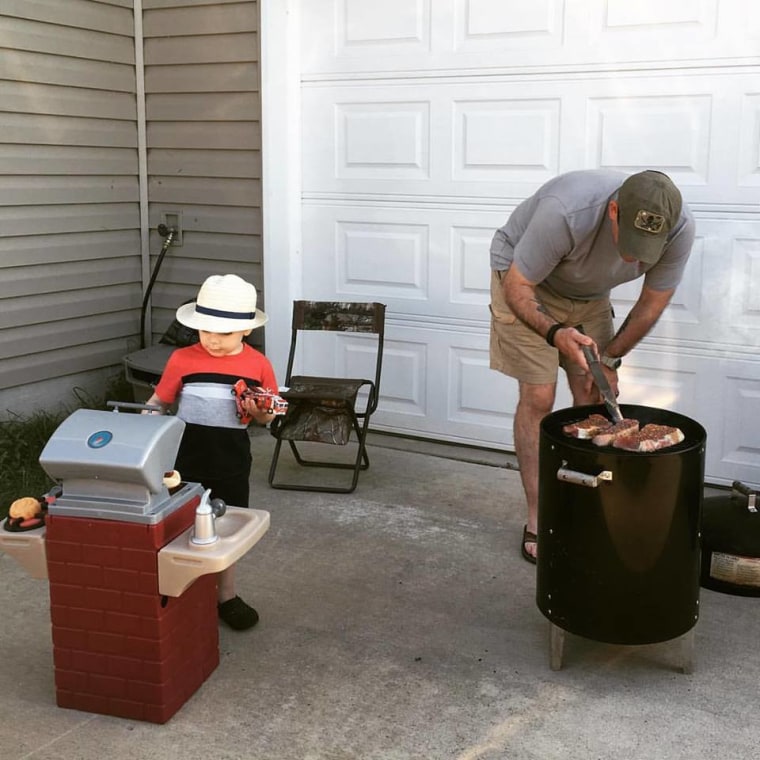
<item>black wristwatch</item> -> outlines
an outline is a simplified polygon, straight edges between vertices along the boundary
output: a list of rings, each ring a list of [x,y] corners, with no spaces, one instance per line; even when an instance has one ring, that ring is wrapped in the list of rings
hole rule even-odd
[[[610,369],[614,370],[618,370],[622,363],[622,359],[619,357],[612,357],[602,354],[600,360],[602,364]]]

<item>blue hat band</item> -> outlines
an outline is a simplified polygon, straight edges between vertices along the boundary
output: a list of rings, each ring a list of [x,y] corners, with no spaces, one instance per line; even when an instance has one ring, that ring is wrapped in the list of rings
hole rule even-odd
[[[222,318],[248,320],[256,318],[255,312],[234,312],[215,309],[201,306],[196,303],[195,308],[196,313]]]

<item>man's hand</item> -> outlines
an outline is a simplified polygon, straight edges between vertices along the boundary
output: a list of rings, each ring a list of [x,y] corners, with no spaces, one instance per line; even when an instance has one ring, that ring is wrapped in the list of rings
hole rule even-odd
[[[591,372],[583,352],[582,345],[591,346],[598,356],[598,350],[592,338],[582,333],[576,329],[568,326],[561,329],[556,332],[554,338],[554,344],[557,349],[573,362],[577,364],[587,372]]]
[[[577,398],[583,400],[575,403],[603,403],[603,399],[592,375],[581,346],[591,346],[595,355],[599,358],[599,348],[590,337],[571,326],[558,331],[555,335],[555,344],[559,350],[585,370],[580,388],[575,390],[574,395],[580,390],[581,394]],[[613,392],[617,396],[619,392],[617,371],[609,368],[605,364],[600,364]]]

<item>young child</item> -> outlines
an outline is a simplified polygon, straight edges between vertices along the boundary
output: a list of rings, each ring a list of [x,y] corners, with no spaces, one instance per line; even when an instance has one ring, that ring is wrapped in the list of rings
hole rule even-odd
[[[197,482],[211,489],[211,498],[222,498],[228,506],[248,507],[250,470],[252,459],[246,425],[240,421],[232,388],[242,378],[250,388],[258,386],[276,393],[278,388],[272,365],[266,357],[242,340],[254,329],[266,323],[267,315],[256,307],[257,295],[255,287],[234,274],[210,276],[202,285],[195,302],[185,304],[177,310],[176,318],[182,324],[199,331],[200,343],[177,349],[171,354],[155,391],[147,403],[160,406],[163,411],[178,401],[177,414],[186,424],[175,466],[185,482]],[[259,614],[235,593],[234,565],[219,575],[218,590],[218,613],[221,620],[234,629],[243,630],[255,626]],[[273,419],[269,413],[258,409],[253,400],[243,400],[243,408],[257,423],[264,424]]]

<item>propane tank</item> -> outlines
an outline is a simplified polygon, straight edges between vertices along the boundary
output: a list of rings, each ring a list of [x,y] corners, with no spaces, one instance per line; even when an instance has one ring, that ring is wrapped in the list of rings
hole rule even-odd
[[[706,498],[703,502],[702,525],[702,549],[700,579],[701,586],[717,591],[742,596],[760,596],[760,519],[758,494],[739,481],[734,481],[730,494]]]

